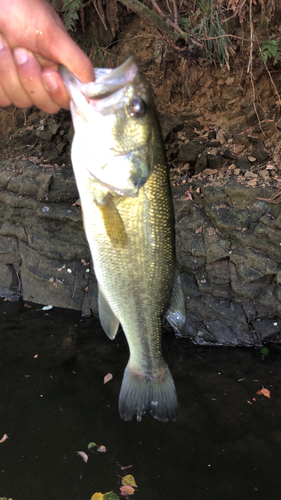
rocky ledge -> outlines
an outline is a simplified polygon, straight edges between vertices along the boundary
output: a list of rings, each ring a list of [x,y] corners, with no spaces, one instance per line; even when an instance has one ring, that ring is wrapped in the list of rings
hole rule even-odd
[[[227,178],[225,183],[216,186],[207,175],[189,179],[188,184],[172,187],[175,209],[177,254],[186,301],[187,317],[185,336],[200,344],[239,346],[260,345],[266,341],[281,342],[281,206],[267,201],[273,194],[269,186],[249,187],[238,182],[234,171]],[[98,314],[97,303],[97,286],[91,263],[91,258],[82,223],[81,207],[77,204],[78,194],[71,167],[52,167],[46,164],[19,159],[15,160],[0,160],[0,296],[16,301],[20,296],[26,301],[81,310],[83,315]]]

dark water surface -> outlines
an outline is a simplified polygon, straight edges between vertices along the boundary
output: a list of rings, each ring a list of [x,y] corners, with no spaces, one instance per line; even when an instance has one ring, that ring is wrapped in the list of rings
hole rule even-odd
[[[251,349],[205,348],[178,341],[168,332],[164,333],[164,352],[175,380],[179,399],[179,416],[177,422],[164,424],[146,415],[140,423],[120,421],[118,410],[118,398],[123,373],[128,357],[126,341],[121,332],[113,343],[104,334],[97,319],[81,320],[79,312],[57,309],[42,312],[42,306],[34,305],[29,310],[20,303],[0,302],[0,333],[1,337],[0,364],[0,439],[5,432],[10,438],[0,445],[0,497],[8,496],[15,500],[89,500],[95,492],[107,492],[113,490],[119,495],[120,475],[133,474],[139,487],[133,498],[141,500],[225,500],[278,499],[281,494],[281,407],[280,381],[281,355],[278,346],[271,346],[269,355],[262,361],[259,351]],[[90,441],[107,446],[107,453],[89,452],[86,447]],[[263,386],[271,391],[271,399],[254,394]],[[75,451],[86,451],[90,459],[86,464]],[[109,371],[114,378],[104,386],[103,379]],[[122,471],[117,464],[133,466],[129,469]]]

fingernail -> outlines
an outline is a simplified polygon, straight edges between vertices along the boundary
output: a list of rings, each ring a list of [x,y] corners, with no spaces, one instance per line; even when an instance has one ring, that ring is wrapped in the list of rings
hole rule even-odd
[[[18,65],[21,65],[25,64],[28,58],[28,53],[25,49],[21,48],[16,48],[14,51],[14,56],[15,60]]]
[[[5,44],[2,36],[0,33],[0,50],[4,49],[6,46],[6,44]]]
[[[43,73],[42,78],[44,85],[47,91],[54,91],[56,90],[58,86],[57,81],[54,75],[50,73]]]

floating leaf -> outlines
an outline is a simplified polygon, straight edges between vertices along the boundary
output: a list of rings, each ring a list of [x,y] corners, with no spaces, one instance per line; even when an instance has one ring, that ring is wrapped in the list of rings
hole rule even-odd
[[[9,437],[6,433],[5,433],[1,439],[0,438],[0,443],[2,443],[6,441]]]
[[[103,453],[107,451],[106,447],[103,445],[102,445],[98,447],[97,451],[98,451]]]
[[[82,451],[77,451],[77,453],[80,457],[81,456],[85,463],[89,462],[88,461],[88,455]]]
[[[268,398],[272,397],[270,395],[270,391],[267,389],[263,387],[262,389],[256,392],[256,394],[261,395],[263,395],[267,397]]]
[[[104,500],[104,495],[102,493],[98,492],[99,493],[96,493],[92,496],[90,500]]]
[[[88,449],[95,448],[93,447],[98,447],[98,445],[96,443],[92,442],[91,441],[88,445]]]
[[[124,470],[132,467],[132,465],[126,466],[122,466],[121,464],[117,463],[117,465],[122,469],[120,470]]]
[[[114,376],[110,373],[108,373],[104,378],[104,384],[108,383],[113,377]]]
[[[260,350],[260,351],[262,359],[263,361],[264,359],[269,353],[269,349],[265,347]]]
[[[137,487],[134,476],[130,475],[127,475],[122,478],[122,485],[132,486],[133,487]]]
[[[124,485],[120,487],[121,495],[124,496],[129,495],[133,495],[135,492],[134,488],[130,486],[129,486]]]
[[[109,492],[104,495],[103,500],[120,500],[120,497],[113,492]]]

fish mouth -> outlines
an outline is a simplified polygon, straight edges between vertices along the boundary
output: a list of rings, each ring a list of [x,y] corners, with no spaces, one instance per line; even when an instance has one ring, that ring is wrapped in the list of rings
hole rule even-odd
[[[138,72],[138,68],[134,56],[130,56],[122,65],[114,69],[94,68],[95,77],[95,81],[85,84],[83,83],[77,78],[64,66],[60,64],[58,67],[58,71],[61,76],[70,96],[73,97],[72,90],[73,87],[80,91],[85,97],[91,100],[99,100],[111,96],[119,90],[120,90],[129,84],[133,81]]]

